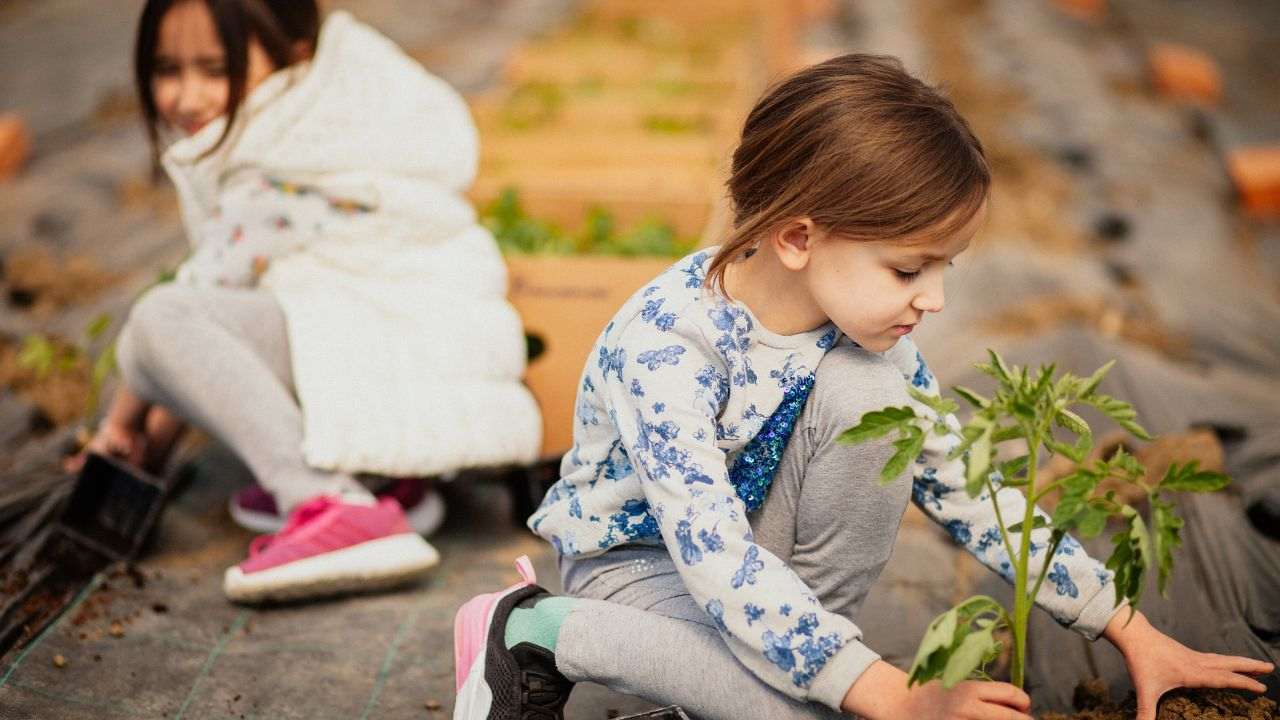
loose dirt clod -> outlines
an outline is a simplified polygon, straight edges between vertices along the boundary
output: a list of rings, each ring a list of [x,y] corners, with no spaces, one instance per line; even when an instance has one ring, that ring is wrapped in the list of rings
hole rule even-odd
[[[109,630],[109,634],[113,637],[119,638],[125,635],[123,624],[117,621],[111,623]]]
[[[440,710],[442,706],[438,700],[434,698],[428,698],[424,704],[425,708],[430,711],[434,712]]]
[[[55,667],[60,669],[65,667],[67,663],[66,659],[62,654],[54,655],[52,662]]]

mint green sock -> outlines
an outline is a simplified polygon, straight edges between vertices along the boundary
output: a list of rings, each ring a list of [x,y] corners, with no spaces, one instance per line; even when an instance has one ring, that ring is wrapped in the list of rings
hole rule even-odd
[[[554,653],[561,626],[576,602],[575,598],[560,596],[548,596],[540,599],[530,608],[518,607],[513,609],[507,620],[504,637],[505,646],[509,649],[522,642],[530,642]]]

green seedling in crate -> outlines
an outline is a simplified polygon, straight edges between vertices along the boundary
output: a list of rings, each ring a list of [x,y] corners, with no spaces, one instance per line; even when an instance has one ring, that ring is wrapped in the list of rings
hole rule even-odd
[[[1155,572],[1160,593],[1165,593],[1183,522],[1168,497],[1171,492],[1214,492],[1230,482],[1225,475],[1199,469],[1196,462],[1172,463],[1161,480],[1149,484],[1143,464],[1122,448],[1108,458],[1088,461],[1094,437],[1087,422],[1072,408],[1094,407],[1138,439],[1150,440],[1130,404],[1097,391],[1113,360],[1086,378],[1067,373],[1055,377],[1055,365],[1043,366],[1037,371],[1007,365],[997,353],[989,351],[990,361],[975,366],[998,382],[994,396],[988,398],[962,386],[952,389],[974,409],[968,422],[962,425],[953,418],[958,402],[909,389],[920,407],[889,407],[863,414],[858,425],[843,432],[840,440],[857,444],[896,433],[894,452],[880,474],[882,484],[897,480],[922,451],[927,436],[952,437],[956,444],[947,459],[964,458],[965,490],[970,497],[985,496],[993,503],[1001,540],[1013,568],[1014,605],[1011,611],[989,596],[972,596],[930,622],[909,672],[909,685],[939,679],[947,688],[972,677],[986,677],[983,670],[1001,651],[996,632],[1006,628],[1012,636],[1011,683],[1023,687],[1029,614],[1060,543],[1070,532],[1087,539],[1101,534],[1113,518],[1123,527],[1112,535],[1114,549],[1105,566],[1114,572],[1115,602],[1136,608],[1148,573]],[[1017,488],[1028,498],[1022,518],[1003,518],[995,495],[999,487]],[[1105,488],[1105,481],[1131,483],[1146,493],[1146,516]],[[1036,476],[1040,463],[1055,454],[1074,462],[1072,471],[1057,479],[1041,483]],[[1042,527],[1050,530],[1047,553],[1033,583],[1031,573],[1031,534]],[[1058,500],[1051,515],[1036,510],[1036,503],[1052,495]],[[1010,454],[998,452],[1006,444],[1016,449]]]

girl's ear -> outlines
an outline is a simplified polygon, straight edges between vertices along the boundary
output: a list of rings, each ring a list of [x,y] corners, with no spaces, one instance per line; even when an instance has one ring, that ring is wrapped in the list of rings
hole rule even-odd
[[[801,270],[806,266],[812,253],[813,245],[819,233],[818,229],[811,219],[806,217],[790,221],[771,236],[770,243],[782,264],[790,270]]]

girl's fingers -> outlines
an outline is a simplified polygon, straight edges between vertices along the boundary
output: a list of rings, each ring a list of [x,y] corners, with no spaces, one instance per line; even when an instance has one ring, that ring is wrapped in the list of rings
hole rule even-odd
[[[1266,691],[1266,686],[1262,683],[1252,678],[1245,675],[1224,671],[1214,673],[1210,687],[1237,689],[1261,693]]]
[[[1023,691],[1012,684],[1004,683],[983,682],[978,685],[980,689],[979,696],[982,700],[1007,706],[1012,709],[1025,712],[1030,709],[1031,702],[1029,696]]]
[[[1272,672],[1275,667],[1272,663],[1247,657],[1215,654],[1205,654],[1207,658],[1206,666],[1218,670],[1224,670],[1232,672],[1250,674],[1266,674]]]
[[[976,720],[1033,720],[1029,715],[1001,704],[984,703],[975,716]]]

